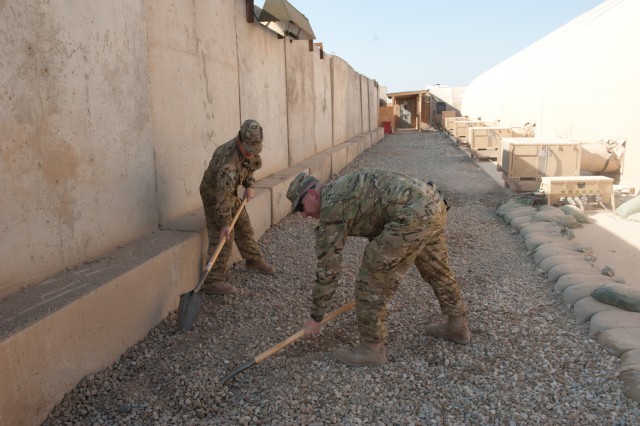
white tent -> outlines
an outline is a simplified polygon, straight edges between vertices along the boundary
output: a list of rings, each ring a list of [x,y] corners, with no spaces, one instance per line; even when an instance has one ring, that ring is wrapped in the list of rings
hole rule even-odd
[[[640,56],[637,52],[640,45],[640,0],[610,0],[582,15],[476,78],[466,89],[462,102],[462,115],[480,116],[487,121],[499,121],[506,126],[521,126],[528,122],[536,124],[536,138],[560,138],[583,142],[592,142],[612,140],[626,140],[626,146],[620,183],[640,188],[640,127],[637,122],[640,111]]]

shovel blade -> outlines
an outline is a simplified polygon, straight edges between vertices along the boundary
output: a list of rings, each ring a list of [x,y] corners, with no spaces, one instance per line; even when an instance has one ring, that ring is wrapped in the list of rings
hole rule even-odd
[[[195,323],[202,304],[202,294],[191,291],[192,292],[185,293],[180,296],[180,303],[179,301],[177,328],[180,331],[191,329]]]

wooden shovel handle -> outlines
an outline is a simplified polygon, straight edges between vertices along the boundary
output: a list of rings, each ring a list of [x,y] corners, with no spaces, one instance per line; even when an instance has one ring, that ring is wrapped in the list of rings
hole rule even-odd
[[[223,378],[222,383],[223,385],[238,374],[258,364],[276,352],[299,339],[304,336],[304,328],[286,339],[252,359],[239,366]],[[355,306],[355,301],[352,301],[325,316],[320,323],[325,324],[341,314],[349,310]]]
[[[264,360],[280,350],[303,337],[305,333],[304,329],[299,330],[299,331],[255,357],[254,359],[256,364],[260,364]],[[351,309],[355,306],[355,300],[348,303],[324,316],[320,324],[324,324],[331,321],[343,313]]]
[[[202,274],[201,278],[194,290],[195,293],[199,292],[207,276],[212,268],[220,253],[227,239],[223,238],[218,244],[205,269]],[[234,226],[248,200],[246,197],[242,201],[240,206],[234,216],[229,226],[232,230]]]

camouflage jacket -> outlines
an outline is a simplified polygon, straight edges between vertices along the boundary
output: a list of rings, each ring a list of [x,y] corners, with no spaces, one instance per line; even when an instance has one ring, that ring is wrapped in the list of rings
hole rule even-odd
[[[237,137],[221,145],[215,150],[202,179],[201,186],[204,190],[204,196],[212,200],[219,206],[217,210],[229,225],[234,214],[233,209],[238,196],[237,190],[240,185],[246,188],[251,187],[255,184],[254,172],[262,167],[262,161],[260,155],[255,155],[248,160],[243,157],[236,144]]]
[[[326,312],[326,308],[335,291],[338,277],[341,271],[341,254],[348,236],[358,236],[372,239],[382,232],[386,224],[392,221],[403,221],[402,215],[410,214],[426,219],[435,213],[440,198],[435,187],[420,180],[389,171],[373,169],[364,169],[357,172],[345,175],[325,185],[322,190],[319,224],[316,228],[316,255],[318,260],[311,312],[312,316],[321,316]]]

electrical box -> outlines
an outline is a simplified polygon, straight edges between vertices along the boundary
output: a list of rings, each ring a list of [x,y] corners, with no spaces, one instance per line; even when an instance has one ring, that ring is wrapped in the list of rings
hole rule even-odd
[[[503,180],[508,181],[529,180],[540,181],[542,177],[551,176],[580,176],[581,146],[579,142],[560,139],[543,139],[532,137],[534,138],[502,138],[501,166],[503,171]]]
[[[615,210],[615,199],[613,187],[613,183],[614,179],[603,176],[556,176],[552,177],[542,177],[540,186],[540,190],[546,194],[549,205],[562,203],[563,200],[579,198],[579,202],[583,204],[596,204],[609,203],[612,210]]]

